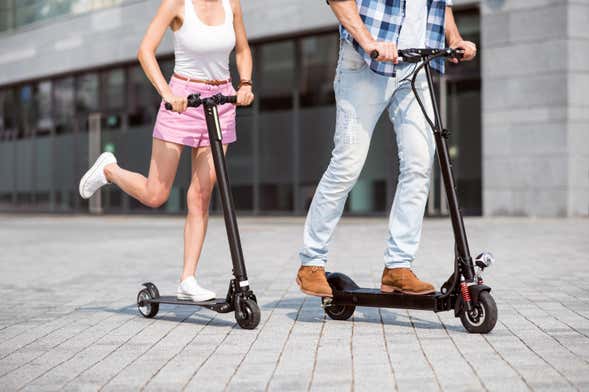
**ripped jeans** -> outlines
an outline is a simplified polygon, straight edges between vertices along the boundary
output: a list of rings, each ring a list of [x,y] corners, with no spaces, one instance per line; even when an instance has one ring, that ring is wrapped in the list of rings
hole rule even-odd
[[[304,245],[299,254],[302,266],[325,266],[328,256],[328,246],[336,226],[341,216],[349,193],[359,177],[368,153],[371,137],[377,122],[384,111],[388,108],[388,115],[394,126],[398,148],[399,172],[398,182],[389,220],[384,261],[387,268],[410,267],[417,251],[421,235],[424,211],[428,196],[431,172],[435,151],[434,137],[412,92],[409,80],[402,81],[412,70],[415,65],[405,64],[397,65],[397,77],[391,78],[374,73],[349,43],[341,40],[339,59],[334,83],[337,111],[336,127],[331,161],[317,188],[306,219],[304,230]],[[426,78],[421,72],[416,85],[428,112],[433,117]]]

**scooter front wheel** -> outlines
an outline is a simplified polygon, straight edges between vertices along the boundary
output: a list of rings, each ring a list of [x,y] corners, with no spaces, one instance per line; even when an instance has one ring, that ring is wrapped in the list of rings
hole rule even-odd
[[[352,316],[355,311],[355,305],[329,305],[324,308],[325,312],[331,319],[338,320],[347,320]]]
[[[463,325],[466,330],[471,333],[476,333],[485,334],[490,332],[496,324],[498,315],[497,307],[493,298],[489,292],[484,291],[480,293],[478,300],[478,304],[472,308],[470,312],[464,308],[460,314],[460,318]]]
[[[241,309],[235,309],[235,318],[240,327],[244,329],[255,329],[258,325],[260,321],[261,317],[261,312],[259,307],[257,303],[252,299],[248,298],[241,301],[240,305]]]

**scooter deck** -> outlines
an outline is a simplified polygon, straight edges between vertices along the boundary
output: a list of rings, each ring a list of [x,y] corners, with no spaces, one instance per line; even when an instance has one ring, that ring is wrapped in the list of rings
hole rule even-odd
[[[176,305],[184,305],[203,306],[207,307],[216,305],[221,304],[225,304],[227,303],[225,298],[218,298],[206,301],[197,302],[190,300],[182,300],[178,299],[174,296],[161,296],[157,298],[149,299],[148,302],[155,303],[167,304]]]
[[[435,293],[423,295],[416,295],[400,293],[401,292],[386,293],[374,288],[356,288],[344,290],[335,290],[333,294],[332,305],[350,305],[372,307],[395,308],[409,309],[428,310],[436,311],[437,307],[437,298],[441,293]]]

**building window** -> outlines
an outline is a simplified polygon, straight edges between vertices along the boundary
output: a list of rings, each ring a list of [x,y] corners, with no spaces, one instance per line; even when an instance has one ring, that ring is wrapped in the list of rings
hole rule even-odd
[[[125,72],[123,68],[117,68],[106,71],[101,74],[102,82],[102,107],[104,111],[121,110],[124,108],[126,95],[125,86]]]
[[[14,25],[14,10],[9,2],[5,1],[0,1],[0,31],[5,31],[11,29]]]
[[[161,98],[144,73],[139,64],[129,68],[129,94],[128,98],[129,126],[137,126],[151,124],[155,121],[155,118]]]
[[[327,34],[316,36],[306,37],[300,40],[300,58],[301,66],[299,91],[301,107],[309,107],[323,105],[331,105],[335,104],[335,99],[333,89],[333,84],[334,72],[337,64],[338,52],[338,34]]]
[[[98,77],[96,73],[90,73],[81,75],[76,78],[76,113],[85,114],[98,111],[99,109],[99,96]]]
[[[20,138],[26,138],[31,137],[34,131],[35,119],[35,112],[33,96],[33,86],[28,84],[18,88],[18,97],[19,127],[17,137]]]
[[[52,86],[51,81],[43,81],[36,84],[35,91],[35,104],[37,115],[37,122],[36,124],[37,132],[42,133],[50,133],[53,127],[52,103]]]
[[[55,80],[53,84],[54,88],[54,117],[56,132],[57,134],[72,132],[73,130],[73,124],[75,112],[74,89],[74,77],[67,77],[65,78]]]
[[[288,40],[275,43],[269,43],[258,46],[256,53],[258,54],[257,62],[260,69],[260,75],[258,83],[260,106],[260,110],[264,111],[288,109],[292,108],[293,102],[293,92],[295,85],[295,40]]]
[[[16,134],[17,126],[17,121],[15,109],[16,104],[15,93],[14,89],[10,88],[0,90],[0,141],[10,139]]]
[[[4,31],[16,28],[55,17],[70,14],[78,14],[122,4],[124,0],[54,0],[50,1],[30,0],[26,1],[20,0],[5,0],[0,2],[0,31]]]

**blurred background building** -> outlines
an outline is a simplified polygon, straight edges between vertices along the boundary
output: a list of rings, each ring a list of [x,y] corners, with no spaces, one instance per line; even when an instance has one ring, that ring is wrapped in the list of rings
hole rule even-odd
[[[474,62],[449,67],[448,74],[437,80],[444,117],[452,134],[450,141],[459,193],[465,215],[527,215],[568,216],[589,215],[589,101],[586,97],[589,81],[589,1],[455,0],[455,16],[464,38],[478,43],[480,56]],[[93,149],[114,151],[123,166],[147,174],[150,152],[152,127],[160,99],[136,62],[136,52],[147,26],[160,3],[156,0],[0,0],[0,211],[85,213],[89,204],[77,196],[77,182],[87,167]],[[304,214],[330,157],[335,116],[332,82],[337,60],[338,40],[336,21],[324,0],[243,0],[242,4],[254,56],[256,101],[253,107],[238,110],[238,141],[229,151],[230,174],[237,206],[243,212],[255,214]],[[394,131],[384,115],[376,129],[365,169],[346,206],[347,214],[382,215],[389,209],[394,193],[398,167]],[[189,182],[189,154],[184,154],[169,202],[155,213],[176,213],[186,211],[184,195]],[[145,213],[150,211],[112,186],[102,191],[102,210],[107,213]],[[445,215],[446,206],[437,170],[426,214]],[[170,77],[173,66],[172,36],[168,33],[157,54],[165,75]],[[100,128],[100,138],[89,137]]]

